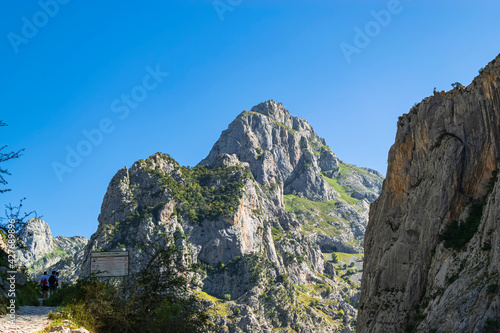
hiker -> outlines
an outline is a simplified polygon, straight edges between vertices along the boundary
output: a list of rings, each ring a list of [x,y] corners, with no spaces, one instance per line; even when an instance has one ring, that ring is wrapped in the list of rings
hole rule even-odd
[[[58,278],[56,273],[57,273],[56,271],[52,271],[52,273],[48,280],[49,284],[50,294],[53,295],[57,290],[57,286]]]
[[[49,277],[46,272],[45,271],[41,279],[42,295],[42,297],[45,301],[48,297],[49,285]]]

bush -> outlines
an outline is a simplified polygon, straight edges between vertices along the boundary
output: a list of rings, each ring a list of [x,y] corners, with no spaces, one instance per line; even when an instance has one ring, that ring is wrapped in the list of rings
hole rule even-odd
[[[489,318],[486,320],[485,327],[485,332],[498,332],[499,327],[500,329],[500,324],[498,320],[494,320],[494,319]]]
[[[333,263],[338,263],[339,261],[339,257],[337,253],[332,253],[332,259]]]
[[[313,299],[312,301],[311,299],[310,305],[311,307],[315,307],[319,305],[319,300],[317,299]]]
[[[231,295],[230,294],[226,294],[225,293],[224,298],[226,301],[230,301],[231,299]]]
[[[499,285],[497,284],[492,284],[487,287],[487,294],[498,294],[499,290]]]
[[[46,305],[67,305],[65,311],[69,312],[76,323],[85,327],[97,333],[108,332],[208,332],[212,324],[208,320],[207,310],[210,307],[189,290],[195,284],[188,267],[180,271],[176,264],[179,254],[172,240],[167,244],[159,244],[156,248],[148,247],[143,249],[149,259],[143,269],[135,275],[135,278],[121,282],[114,280],[103,281],[93,276],[78,280],[75,285],[64,287],[46,301]]]
[[[41,296],[40,288],[37,282],[33,281],[28,281],[26,285],[21,287],[17,287],[17,297],[18,303],[16,303],[16,306],[39,306],[40,304],[39,299]]]
[[[180,204],[176,209],[176,213],[179,218],[185,218],[194,223],[201,223],[204,219],[213,220],[221,215],[226,216],[232,216],[237,210],[246,178],[251,176],[246,169],[238,166],[230,167],[222,167],[213,169],[206,166],[197,166],[193,168],[181,167],[182,176],[185,182],[179,182],[175,180],[169,175],[153,169],[146,165],[144,168],[145,171],[155,176],[168,192],[176,198]]]
[[[477,231],[481,220],[483,207],[483,202],[479,202],[471,205],[469,212],[469,216],[467,218],[462,224],[457,221],[453,221],[445,230],[440,236],[440,240],[445,242],[444,243],[445,248],[451,248],[457,250],[462,249],[472,238]]]

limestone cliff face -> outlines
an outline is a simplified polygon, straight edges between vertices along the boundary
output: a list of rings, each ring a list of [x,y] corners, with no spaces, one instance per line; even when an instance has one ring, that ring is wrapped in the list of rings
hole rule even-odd
[[[75,262],[79,261],[78,256],[81,256],[83,249],[89,240],[80,236],[68,237],[61,236],[53,237],[49,226],[46,222],[39,218],[33,218],[28,221],[20,232],[19,237],[25,245],[25,248],[17,250],[16,259],[19,265],[27,267],[32,278],[37,279],[45,271],[51,271],[53,270],[60,271],[65,280],[68,276],[72,276],[75,268]],[[63,261],[67,264],[62,265]]]
[[[500,281],[500,209],[497,203],[500,198],[500,186],[496,180],[500,145],[500,58],[489,64],[469,86],[456,88],[448,92],[438,92],[423,101],[399,119],[396,140],[389,153],[389,165],[381,196],[372,204],[365,239],[365,257],[358,323],[358,332],[477,332],[498,331],[500,324],[500,300],[498,288]]]
[[[242,314],[232,319],[218,318],[229,332],[267,332],[275,328],[292,329],[298,332],[349,332],[354,329],[359,286],[347,267],[335,268],[332,252],[347,252],[360,257],[369,204],[379,194],[383,177],[376,171],[357,167],[340,161],[306,121],[292,116],[278,103],[268,101],[240,114],[223,133],[208,156],[195,168],[182,167],[168,155],[158,153],[118,171],[111,181],[103,201],[98,228],[86,247],[79,274],[88,275],[90,268],[90,252],[95,251],[128,249],[131,274],[140,270],[144,262],[144,254],[139,245],[162,244],[164,235],[172,237],[181,256],[177,267],[202,266],[198,279],[202,282],[201,292],[221,299],[230,294],[233,306],[237,306]]]
[[[262,184],[278,183],[284,190],[284,194],[293,194],[313,200],[330,200],[339,196],[327,183],[321,176],[321,171],[339,172],[339,160],[328,146],[326,146],[325,140],[319,137],[307,121],[293,116],[279,103],[272,101],[266,101],[239,115],[222,134],[207,157],[199,165],[210,164],[222,153],[234,154],[243,162],[247,162],[256,180]]]

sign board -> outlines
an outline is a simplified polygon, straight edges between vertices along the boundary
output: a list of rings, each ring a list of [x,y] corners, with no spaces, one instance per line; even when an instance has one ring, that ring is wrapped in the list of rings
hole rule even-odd
[[[126,276],[128,275],[129,261],[129,255],[128,251],[117,251],[113,252],[91,252],[91,267],[90,272],[95,274],[99,277],[115,277]]]

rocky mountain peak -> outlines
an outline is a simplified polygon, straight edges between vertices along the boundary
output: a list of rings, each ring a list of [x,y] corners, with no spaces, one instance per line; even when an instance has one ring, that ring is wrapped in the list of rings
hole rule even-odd
[[[206,158],[193,168],[181,166],[168,155],[157,153],[117,172],[110,182],[102,204],[98,228],[87,245],[78,274],[87,275],[90,270],[90,252],[95,251],[114,251],[125,248],[129,251],[131,273],[138,272],[146,261],[138,244],[163,244],[165,236],[171,236],[179,256],[176,267],[181,270],[194,264],[199,266],[200,293],[219,298],[229,296],[241,310],[229,331],[262,332],[272,328],[291,326],[298,332],[333,332],[335,326],[323,318],[323,311],[346,327],[352,327],[356,314],[358,273],[352,268],[355,261],[344,264],[345,273],[354,274],[351,281],[336,278],[332,252],[345,252],[351,258],[360,258],[369,205],[381,190],[382,176],[375,171],[341,162],[307,121],[290,115],[280,102],[267,101],[239,114],[222,134]],[[321,293],[325,306],[318,304],[321,313],[307,310],[311,304],[300,293],[326,289],[331,291]],[[272,294],[275,301],[266,309],[259,305],[262,296]],[[320,289],[304,289],[300,292],[293,290],[304,284],[313,284]],[[266,313],[283,313],[279,318],[272,314],[268,319]]]
[[[66,275],[70,275],[70,271],[74,271],[75,267],[74,261],[74,257],[82,254],[82,250],[89,240],[84,237],[78,236],[70,237],[58,236],[54,238],[48,224],[43,220],[39,218],[30,218],[20,232],[19,237],[25,244],[25,248],[17,250],[16,259],[18,264],[29,268],[29,273],[36,278],[43,272],[53,270],[62,271]]]
[[[53,241],[53,237],[49,226],[46,222],[39,218],[30,218],[27,222],[21,231],[19,236],[24,242],[29,253],[33,254],[34,259],[36,260],[40,257],[52,251],[54,246]]]
[[[251,172],[256,180],[263,185],[275,184],[284,190],[284,194],[292,194],[312,200],[320,201],[333,199],[339,196],[327,183],[321,173],[328,172],[331,176],[339,172],[339,161],[331,149],[326,144],[325,140],[318,136],[310,124],[305,120],[290,115],[289,111],[284,108],[282,104],[271,100],[256,105],[249,111],[243,111],[229,126],[227,130],[223,131],[219,139],[215,144],[209,154],[199,165],[207,165],[213,164],[221,154],[234,155],[242,162],[248,163]]]
[[[250,111],[260,113],[269,117],[272,119],[277,121],[281,123],[286,123],[290,115],[289,111],[285,109],[282,103],[276,102],[272,100],[268,100],[252,107]]]

